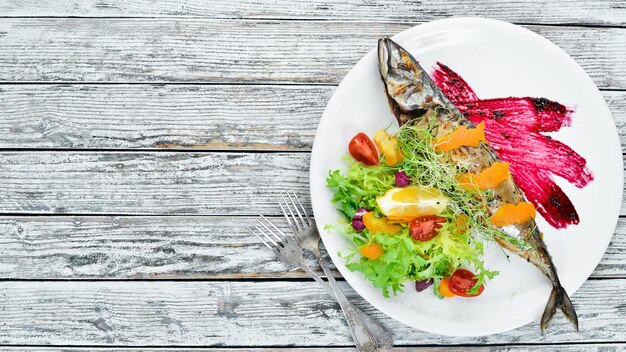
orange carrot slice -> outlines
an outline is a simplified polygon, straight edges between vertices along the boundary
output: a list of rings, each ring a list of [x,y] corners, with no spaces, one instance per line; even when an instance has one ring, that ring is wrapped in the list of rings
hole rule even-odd
[[[374,260],[378,258],[384,253],[381,245],[377,243],[371,243],[363,245],[360,249],[360,253],[365,257],[371,260]]]
[[[382,233],[393,234],[398,232],[403,228],[399,225],[390,223],[387,219],[383,218],[377,218],[373,212],[368,212],[362,216],[362,220],[365,226],[370,232],[375,233]]]
[[[498,227],[502,227],[513,224],[519,223],[523,223],[535,218],[536,213],[535,208],[531,203],[525,202],[520,202],[516,204],[505,203],[491,216],[490,220],[492,224]]]
[[[449,134],[438,139],[435,143],[435,151],[449,151],[464,146],[468,146],[477,147],[481,141],[486,141],[484,130],[484,122],[480,122],[474,129],[469,129],[462,125]]]
[[[509,164],[504,162],[494,162],[491,166],[477,174],[463,174],[458,179],[462,186],[477,190],[483,190],[495,188],[501,183],[510,177]]]

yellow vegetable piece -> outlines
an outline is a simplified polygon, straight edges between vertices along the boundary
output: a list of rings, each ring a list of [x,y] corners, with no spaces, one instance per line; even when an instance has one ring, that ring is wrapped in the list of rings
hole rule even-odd
[[[517,204],[506,203],[500,206],[500,208],[489,218],[492,224],[498,227],[503,227],[509,225],[518,223],[521,224],[535,218],[536,214],[535,207],[530,203],[521,201]]]
[[[454,231],[458,234],[460,234],[468,230],[467,229],[467,228],[469,220],[466,214],[460,214],[455,217],[455,224],[456,230]]]
[[[463,186],[477,190],[483,190],[495,188],[501,183],[510,177],[509,164],[504,162],[494,162],[491,166],[477,174],[464,174],[459,177],[458,180]]]
[[[468,146],[477,147],[481,141],[486,141],[484,130],[484,122],[480,122],[474,129],[469,129],[462,125],[449,134],[436,140],[435,145],[435,151],[449,151],[464,146]]]
[[[374,260],[380,257],[384,252],[381,245],[377,243],[371,243],[363,245],[360,249],[360,253],[365,257],[371,260]]]
[[[379,130],[374,137],[374,141],[382,153],[385,157],[386,164],[389,166],[392,166],[402,161],[404,159],[400,153],[396,136],[390,135],[384,130]]]
[[[381,218],[377,218],[373,212],[368,212],[363,215],[362,219],[365,226],[370,232],[375,233],[381,233],[394,234],[398,232],[402,229],[400,225],[390,223],[387,219]]]
[[[440,280],[439,286],[439,290],[440,294],[444,297],[450,298],[455,296],[455,294],[451,291],[449,287],[450,279],[448,278],[444,278]]]

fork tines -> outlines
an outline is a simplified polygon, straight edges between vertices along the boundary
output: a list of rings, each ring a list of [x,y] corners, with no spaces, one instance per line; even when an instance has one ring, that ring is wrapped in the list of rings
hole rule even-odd
[[[304,206],[291,188],[283,193],[282,192],[278,198],[278,202],[283,214],[289,225],[294,232],[298,232],[308,227],[313,226],[313,223]]]
[[[270,249],[274,250],[276,246],[282,245],[282,244],[287,238],[284,232],[277,227],[263,215],[258,215],[260,216],[255,218],[259,225],[255,223],[252,224],[258,232],[250,231],[256,236]],[[262,238],[259,233],[264,236]]]

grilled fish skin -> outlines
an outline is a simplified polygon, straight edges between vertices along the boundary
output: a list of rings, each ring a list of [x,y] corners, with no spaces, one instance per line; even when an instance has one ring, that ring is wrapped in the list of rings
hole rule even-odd
[[[435,138],[443,137],[462,125],[473,129],[475,125],[458,110],[443,93],[411,54],[389,38],[383,38],[378,41],[379,70],[384,86],[390,108],[400,125],[409,123],[418,125],[422,124],[435,127]],[[533,264],[551,281],[553,288],[541,318],[540,327],[543,334],[558,307],[578,332],[578,320],[576,312],[565,290],[561,285],[557,272],[543,239],[543,235],[532,219],[525,223],[509,225],[500,229],[506,236],[495,238],[500,246]],[[463,147],[444,153],[445,161],[465,165],[472,172],[479,172],[501,160],[488,144],[482,143],[477,147]],[[489,203],[489,210],[492,214],[504,203],[517,203],[524,200],[524,196],[511,177],[494,188],[494,200]],[[531,245],[522,247],[519,241],[507,240],[510,236]]]

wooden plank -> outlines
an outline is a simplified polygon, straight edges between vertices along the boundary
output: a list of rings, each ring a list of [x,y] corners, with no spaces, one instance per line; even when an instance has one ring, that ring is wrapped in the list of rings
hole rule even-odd
[[[305,273],[283,264],[248,231],[249,219],[240,217],[175,216],[160,217],[51,216],[27,217],[1,216],[0,221],[0,278],[37,280],[54,279],[245,279],[258,278],[309,278]],[[620,219],[613,239],[600,263],[591,278],[626,278],[626,219]],[[286,230],[286,224],[279,218],[273,221]],[[313,261],[308,261],[312,267],[317,268]]]
[[[5,85],[0,87],[0,148],[67,148],[108,149],[125,148],[148,149],[159,148],[213,150],[277,150],[281,151],[310,150],[318,123],[327,102],[335,87],[321,86],[179,85],[54,85]],[[626,91],[602,91],[611,110],[626,152]]]
[[[167,81],[304,83],[308,82],[336,84],[365,53],[374,47],[377,38],[394,34],[408,28],[411,24],[369,22],[263,21],[180,19],[87,19],[73,18],[67,19],[7,18],[0,23],[0,67],[0,81],[142,82]],[[626,66],[622,64],[626,53],[626,29],[605,28],[527,26],[560,46],[580,63],[599,86],[605,88],[626,88]]]
[[[612,92],[604,91],[602,93],[607,104],[608,105],[617,128],[621,143],[622,147],[622,152],[626,154],[626,97],[621,97],[621,92]]]
[[[275,197],[286,189],[293,188],[298,193],[309,210],[309,177],[308,173],[310,158],[308,153],[227,153],[205,152],[191,153],[169,152],[63,152],[38,151],[34,152],[0,152],[0,214],[23,214],[174,215],[281,215]],[[626,216],[626,201],[622,205],[621,214]]]
[[[3,313],[2,344],[97,345],[184,346],[307,346],[311,347],[334,346],[351,346],[351,340],[341,313],[335,304],[312,282],[65,282],[33,282],[7,281],[0,286],[0,309]],[[626,298],[626,280],[589,280],[572,298],[577,309],[581,325],[581,333],[576,333],[561,315],[557,316],[548,333],[542,337],[536,322],[506,333],[475,338],[450,337],[421,333],[392,320],[365,303],[345,283],[341,283],[351,301],[377,318],[392,332],[397,345],[452,344],[516,343],[521,344],[584,342],[589,343],[624,341],[626,328],[623,303]]]
[[[622,266],[626,259],[626,219],[620,218],[616,227],[612,240],[607,249],[601,261],[596,268],[593,275],[597,275],[599,277],[618,277],[623,276],[626,272],[622,269],[626,269],[626,266]]]
[[[308,194],[308,175],[309,155],[305,153],[198,153],[144,152],[140,153],[108,152],[97,153],[87,152],[58,153],[54,152],[2,152],[0,156],[0,213],[51,214],[56,213],[97,214],[184,214],[217,215],[281,214],[275,199],[278,193],[290,188],[303,195]],[[303,201],[308,203],[308,196],[303,196]]]
[[[305,352],[323,352],[327,351],[336,352],[353,352],[357,349],[348,347],[333,347],[313,348],[291,347],[255,348],[213,348],[209,347],[187,348],[175,348],[144,347],[140,348],[126,347],[122,348],[116,347],[92,347],[88,348],[80,347],[14,347],[0,347],[0,352],[9,351],[18,351],[33,352],[37,351],[46,352],[136,352],[140,351],[145,352],[173,351],[178,352],[282,352],[300,351]],[[414,351],[437,352],[462,352],[466,351],[475,352],[509,352],[542,351],[548,350],[558,352],[603,352],[622,351],[626,348],[626,344],[620,343],[605,343],[601,344],[529,345],[487,346],[456,346],[434,347],[397,347],[390,349],[385,349],[385,352],[409,352]]]
[[[260,86],[238,85],[232,86],[170,85],[16,85],[0,86],[0,148],[177,148],[189,148],[211,150],[310,150],[320,116],[335,87],[324,86]],[[626,92],[619,92],[622,97],[626,97]]]
[[[618,1],[564,0],[556,2],[540,2],[532,0],[496,2],[485,0],[472,1],[452,0],[435,0],[427,2],[418,2],[407,0],[373,0],[366,2],[355,0],[345,0],[331,1],[317,0],[304,2],[296,0],[286,0],[279,3],[254,0],[228,1],[172,0],[155,2],[147,0],[129,2],[118,0],[94,1],[58,1],[10,0],[0,2],[0,13],[4,16],[68,16],[113,17],[196,16],[207,18],[228,18],[323,19],[362,20],[425,21],[456,16],[471,16],[492,18],[521,23],[539,23],[621,25],[626,25],[626,7]]]
[[[102,278],[115,279],[208,279],[227,278],[231,279],[252,278],[307,278],[306,274],[283,264],[249,232],[250,218],[238,217],[201,217],[197,216],[145,217],[0,217],[0,278],[25,279]],[[284,231],[288,227],[278,218],[276,222]],[[315,262],[309,261],[313,267]]]

